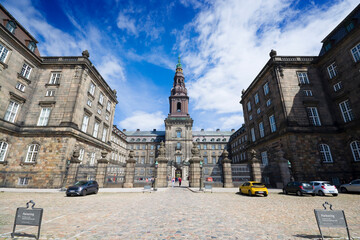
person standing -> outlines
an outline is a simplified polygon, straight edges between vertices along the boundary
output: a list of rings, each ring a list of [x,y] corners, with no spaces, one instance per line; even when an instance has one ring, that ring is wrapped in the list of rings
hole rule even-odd
[[[179,184],[180,187],[181,185],[182,180],[181,177],[178,178]]]

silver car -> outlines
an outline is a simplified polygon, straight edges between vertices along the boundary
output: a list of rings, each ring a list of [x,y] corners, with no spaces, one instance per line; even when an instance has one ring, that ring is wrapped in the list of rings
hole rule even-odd
[[[340,190],[342,193],[353,192],[360,192],[360,179],[355,179],[357,180],[354,180],[347,184],[344,184],[340,186]]]
[[[333,194],[331,195],[336,196],[338,195],[338,191],[336,187],[333,185],[329,183],[331,182],[325,181],[312,181],[309,183],[313,186],[314,190],[314,193],[320,196],[323,196],[327,194]]]

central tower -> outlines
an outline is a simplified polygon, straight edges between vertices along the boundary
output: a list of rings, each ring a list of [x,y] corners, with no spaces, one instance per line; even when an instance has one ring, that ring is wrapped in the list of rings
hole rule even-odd
[[[190,117],[188,110],[189,99],[185,85],[185,80],[179,56],[174,78],[173,85],[169,99],[169,103],[170,107],[168,116],[165,120],[165,136],[166,158],[172,163],[171,168],[167,175],[171,178],[174,177],[181,177],[185,182],[188,178],[188,162],[191,156],[192,140],[192,131],[193,121]]]

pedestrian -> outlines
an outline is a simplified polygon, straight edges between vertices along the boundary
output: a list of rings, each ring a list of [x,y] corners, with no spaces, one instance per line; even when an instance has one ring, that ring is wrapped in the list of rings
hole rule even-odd
[[[181,177],[178,178],[179,184],[180,187],[181,185],[182,180]]]
[[[174,188],[175,180],[175,178],[172,178],[172,188]]]

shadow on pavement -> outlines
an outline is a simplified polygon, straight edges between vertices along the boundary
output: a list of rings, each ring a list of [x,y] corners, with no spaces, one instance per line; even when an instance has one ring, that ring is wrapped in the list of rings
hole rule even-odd
[[[313,239],[321,239],[321,235],[313,235],[301,234],[297,234],[292,236],[300,238]],[[325,240],[327,238],[333,239],[336,238],[341,238],[339,237],[328,236],[323,236]]]

